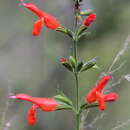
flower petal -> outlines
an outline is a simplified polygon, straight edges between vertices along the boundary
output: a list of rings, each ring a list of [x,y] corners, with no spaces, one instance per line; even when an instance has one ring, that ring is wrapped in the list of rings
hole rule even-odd
[[[103,77],[99,82],[96,87],[95,87],[97,91],[101,92],[105,86],[111,78],[111,76],[109,75],[107,75]]]
[[[19,4],[21,5],[28,9],[34,13],[41,18],[42,17],[44,17],[46,13],[44,12],[35,5],[36,4],[30,3],[26,3],[23,2]]]
[[[44,23],[46,27],[53,30],[57,29],[60,25],[58,21],[57,21],[55,17],[48,14],[47,13],[45,17],[44,15]]]
[[[15,95],[17,96],[10,96],[9,98],[13,99],[17,99],[22,100],[31,101],[32,99],[32,97],[26,94],[21,93],[19,94]]]
[[[18,94],[15,96],[10,96],[9,98],[17,99],[22,100],[28,101],[33,103],[34,104],[42,110],[48,112],[49,111],[53,111],[57,109],[57,108],[60,104],[53,98],[46,98],[32,97],[26,94]]]
[[[43,23],[43,19],[41,19],[37,20],[34,24],[34,28],[33,26],[32,34],[35,36],[38,36],[40,34],[42,27]]]
[[[86,96],[86,100],[85,98],[86,102],[91,103],[96,101],[96,89],[94,87]]]
[[[100,110],[104,110],[106,106],[105,104],[104,97],[101,93],[97,91],[96,93],[96,97],[99,104],[99,108]]]
[[[28,121],[29,125],[34,125],[35,124],[37,119],[36,118],[36,110],[37,106],[35,105],[33,105],[28,111]]]
[[[56,109],[59,105],[57,101],[55,99],[51,98],[33,98],[32,103],[36,104],[41,110],[48,112],[48,111],[52,111],[56,110]]]
[[[114,93],[112,93],[104,95],[104,98],[105,102],[111,102],[115,101],[118,97],[118,94]]]

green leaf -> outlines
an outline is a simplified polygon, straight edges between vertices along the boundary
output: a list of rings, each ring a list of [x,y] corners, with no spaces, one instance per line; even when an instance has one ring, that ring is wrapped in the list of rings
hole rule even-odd
[[[61,64],[70,71],[73,72],[73,68],[72,67],[68,62],[65,62]]]
[[[81,61],[79,62],[78,63],[77,68],[77,72],[79,72],[82,68],[83,66],[83,62]]]
[[[90,104],[84,103],[80,106],[80,113],[85,110],[89,108],[92,108],[100,106],[96,103],[94,103]]]
[[[72,110],[73,109],[72,106],[66,104],[60,103],[60,105],[55,109],[58,110]]]
[[[78,36],[78,40],[80,40],[82,37],[87,36],[88,36],[92,33],[90,32],[83,32],[82,34]]]
[[[89,9],[90,10],[85,10],[80,12],[80,15],[85,16],[87,16],[93,13],[93,10]]]
[[[56,30],[56,31],[61,32],[68,35],[69,37],[73,38],[74,33],[69,29],[62,27],[58,27]]]
[[[54,96],[55,99],[60,102],[66,105],[72,106],[72,102],[67,96],[63,95],[59,95],[61,94]]]
[[[86,27],[82,25],[81,25],[78,30],[77,33],[78,36],[82,34],[83,32],[87,30],[87,27]]]
[[[96,58],[94,58],[89,61],[85,63],[84,64],[81,70],[81,72],[85,71],[93,67],[96,63]]]
[[[95,64],[93,67],[94,68],[100,70],[102,70],[100,67]]]

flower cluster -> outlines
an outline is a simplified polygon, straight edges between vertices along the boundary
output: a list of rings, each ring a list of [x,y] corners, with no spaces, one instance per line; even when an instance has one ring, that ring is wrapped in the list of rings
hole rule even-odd
[[[117,99],[118,95],[116,93],[112,93],[104,95],[103,95],[102,91],[105,86],[107,83],[111,78],[111,76],[109,75],[105,76],[99,81],[99,82],[96,86],[96,87],[91,90],[86,96],[86,100],[88,103],[92,103],[96,101],[97,101],[99,105],[99,109],[102,110],[104,110],[106,106],[105,103],[106,102],[115,101]]]
[[[40,34],[42,27],[42,26],[46,25],[45,26],[50,29],[55,30],[59,27],[60,27],[60,25],[58,21],[57,21],[55,17],[48,14],[40,9],[35,5],[31,3],[27,3],[21,2],[20,5],[21,5],[33,12],[33,13],[39,17],[39,19],[34,23],[34,27],[32,31],[32,33],[34,36],[38,36]]]
[[[48,112],[57,110],[60,105],[54,98],[46,98],[32,97],[26,94],[18,94],[15,96],[11,96],[8,98],[15,99],[23,100],[27,101],[32,102],[33,105],[32,106],[28,111],[28,122],[30,125],[34,125],[36,122],[36,109],[39,108],[43,111]]]

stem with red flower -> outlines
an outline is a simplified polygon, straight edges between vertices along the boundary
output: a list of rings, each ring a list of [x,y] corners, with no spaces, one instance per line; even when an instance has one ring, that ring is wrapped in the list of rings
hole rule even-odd
[[[87,16],[84,20],[82,24],[78,27],[78,22],[81,17],[80,6],[80,2],[82,2],[82,0],[73,0],[74,2],[74,18],[75,16],[74,25],[74,31],[72,31],[60,25],[58,21],[57,21],[55,17],[48,14],[40,9],[35,5],[31,3],[25,3],[23,2],[19,4],[22,5],[37,15],[40,18],[34,23],[34,27],[32,33],[35,36],[39,36],[40,33],[43,26],[43,25],[52,30],[55,30],[63,33],[68,35],[73,40],[72,51],[73,56],[71,56],[67,59],[65,58],[61,58],[60,61],[63,66],[70,71],[73,72],[75,80],[75,91],[76,95],[75,108],[73,105],[72,101],[67,97],[63,94],[61,94],[57,95],[52,98],[50,98],[32,97],[26,94],[18,94],[15,96],[10,96],[10,98],[15,99],[23,100],[31,102],[33,105],[28,111],[28,123],[33,126],[36,122],[36,117],[37,111],[35,110],[39,107],[42,111],[47,112],[65,109],[66,110],[73,110],[75,114],[76,118],[76,130],[80,130],[80,116],[82,111],[87,109],[89,108],[96,107],[98,106],[100,110],[104,110],[106,105],[105,102],[111,102],[116,100],[118,96],[116,93],[103,94],[103,89],[112,76],[108,75],[107,75],[103,77],[102,78],[96,86],[96,87],[91,90],[90,91],[86,96],[85,101],[85,103],[81,105],[80,103],[80,99],[79,78],[79,73],[87,70],[93,67],[96,63],[95,58],[92,59],[86,62],[78,61],[77,46],[79,39],[84,36],[89,32],[85,32],[90,25],[90,24],[96,20],[96,14],[91,13],[90,15],[87,11]]]

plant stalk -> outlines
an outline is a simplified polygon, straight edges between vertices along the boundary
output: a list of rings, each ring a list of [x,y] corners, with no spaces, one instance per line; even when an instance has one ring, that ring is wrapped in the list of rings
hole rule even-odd
[[[75,79],[76,93],[76,113],[77,111],[76,116],[76,130],[80,130],[80,113],[79,115],[80,108],[79,104],[80,100],[79,102],[80,98],[80,94],[79,87],[79,80],[77,70],[75,69],[74,73]],[[77,62],[77,44],[75,41],[74,50],[73,48],[74,52],[74,56],[76,60],[76,64]]]
[[[79,102],[80,98],[79,83],[78,73],[75,67],[74,73],[75,79],[75,85],[76,89],[75,87],[76,91],[76,106],[75,104],[76,108],[76,130],[80,130],[80,111],[79,113],[80,109],[79,103],[80,101]],[[78,15],[80,10],[79,7],[79,0],[75,0],[74,3],[75,7],[74,8],[75,21],[74,25],[74,29],[75,35],[73,45],[73,57],[75,58],[76,62],[76,67],[77,65],[78,61],[77,52],[77,33],[78,19]]]

